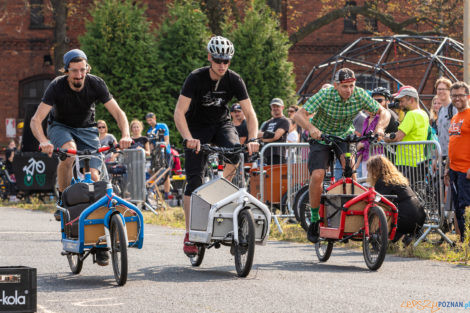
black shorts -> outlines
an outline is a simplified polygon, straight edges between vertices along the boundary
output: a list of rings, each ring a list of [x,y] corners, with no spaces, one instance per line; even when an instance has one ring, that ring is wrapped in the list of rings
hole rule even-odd
[[[310,151],[308,157],[308,168],[310,175],[314,170],[321,169],[327,169],[329,165],[328,163],[330,159],[330,154],[334,152],[338,158],[346,151],[347,145],[346,143],[338,143],[339,147],[322,144],[316,142],[312,142],[314,143],[310,143]]]
[[[194,139],[199,139],[201,144],[211,143],[217,146],[230,148],[240,144],[238,135],[235,128],[232,124],[223,124],[221,125],[208,126],[206,128],[190,129],[191,134]],[[197,188],[202,185],[203,178],[204,166],[207,160],[207,155],[202,153],[196,154],[194,150],[185,148],[185,162],[186,180],[187,182],[185,190],[185,195],[190,195]],[[233,155],[231,156],[227,156],[226,163],[237,164],[240,158],[239,155]]]

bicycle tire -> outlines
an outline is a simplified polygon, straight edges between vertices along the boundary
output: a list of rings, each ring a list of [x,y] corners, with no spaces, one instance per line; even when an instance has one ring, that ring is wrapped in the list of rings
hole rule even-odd
[[[119,214],[114,214],[111,219],[110,227],[111,239],[111,255],[112,259],[114,276],[116,281],[119,286],[123,286],[127,282],[128,267],[127,248],[126,244],[123,244],[125,239],[125,229],[123,223]]]
[[[83,260],[80,259],[81,255],[82,254],[70,253],[68,254],[67,255],[68,262],[72,273],[75,274],[75,275],[80,273],[82,269],[83,265]]]
[[[235,265],[238,277],[246,277],[249,273],[251,269],[253,263],[255,248],[255,227],[253,215],[249,209],[245,209],[239,214],[238,221],[238,244],[234,243],[234,247]]]
[[[320,240],[316,243],[315,244],[315,250],[318,258],[320,262],[325,262],[330,258],[333,248],[333,241],[320,238]]]
[[[197,267],[201,265],[204,258],[206,247],[203,245],[197,245],[198,249],[198,253],[189,257],[190,259],[191,264],[193,267]]]
[[[366,236],[365,231],[363,237],[363,251],[364,259],[366,264],[369,269],[374,271],[380,268],[383,262],[385,257],[388,244],[388,230],[386,218],[384,213],[382,209],[378,207],[374,206],[369,211],[368,217],[369,225],[369,237]]]
[[[308,192],[308,185],[305,185],[296,192],[294,199],[293,205],[293,209],[296,220],[300,223],[299,203],[300,196],[307,190]]]
[[[302,228],[307,232],[311,222],[311,215],[309,199],[309,191],[307,190],[300,196],[299,201],[299,212],[300,224]]]

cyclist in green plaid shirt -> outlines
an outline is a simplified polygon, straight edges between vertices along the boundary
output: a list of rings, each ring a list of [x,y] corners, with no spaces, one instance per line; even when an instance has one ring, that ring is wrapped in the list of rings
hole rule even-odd
[[[309,131],[310,135],[313,139],[320,140],[322,132],[342,137],[354,133],[353,119],[362,110],[380,114],[379,121],[375,131],[378,135],[383,137],[385,128],[388,124],[390,119],[390,113],[376,102],[364,89],[355,86],[355,76],[353,70],[346,68],[342,68],[335,73],[334,83],[334,87],[324,88],[307,100],[304,106],[296,113],[294,120],[303,128]],[[310,151],[308,159],[308,166],[310,174],[310,180],[309,191],[311,211],[312,215],[311,220],[311,224],[307,234],[310,241],[314,242],[318,242],[318,222],[320,218],[319,213],[320,202],[325,171],[328,165],[329,153],[334,148],[319,141],[310,144]],[[340,155],[340,159],[343,169],[345,161],[344,156],[341,151],[345,151],[345,143],[339,145],[341,150],[335,151],[336,155]],[[316,113],[310,123],[307,116],[312,113]]]

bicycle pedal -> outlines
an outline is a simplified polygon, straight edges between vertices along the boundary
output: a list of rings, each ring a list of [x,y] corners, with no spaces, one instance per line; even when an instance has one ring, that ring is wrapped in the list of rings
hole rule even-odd
[[[187,246],[193,246],[197,245],[193,242],[187,241],[183,243]]]

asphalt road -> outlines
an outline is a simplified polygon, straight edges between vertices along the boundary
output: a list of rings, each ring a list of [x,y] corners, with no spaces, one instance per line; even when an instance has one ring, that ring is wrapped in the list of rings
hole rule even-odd
[[[38,312],[50,313],[61,312],[273,312],[449,312],[468,311],[463,308],[427,307],[420,306],[424,300],[469,302],[470,267],[459,266],[438,262],[388,256],[379,272],[371,272],[366,268],[361,250],[334,249],[331,259],[325,263],[318,262],[312,245],[270,241],[266,246],[257,246],[253,269],[247,278],[238,278],[235,271],[234,261],[227,247],[208,250],[200,268],[193,268],[182,251],[183,231],[146,224],[143,250],[131,249],[129,257],[130,264],[128,282],[124,287],[116,287],[111,266],[100,267],[86,259],[81,275],[71,275],[66,257],[60,255],[61,249],[59,225],[48,213],[9,208],[0,208],[0,266],[12,266],[19,265],[37,268],[38,276]]]

